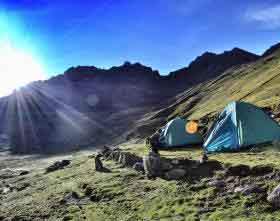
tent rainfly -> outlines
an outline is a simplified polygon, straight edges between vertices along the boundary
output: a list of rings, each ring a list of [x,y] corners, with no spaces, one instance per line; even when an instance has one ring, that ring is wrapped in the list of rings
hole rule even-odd
[[[176,118],[167,123],[165,127],[161,130],[161,132],[159,140],[160,146],[164,148],[173,147],[180,147],[192,145],[197,144],[202,144],[203,142],[202,136],[197,132],[193,133],[194,134],[187,133],[185,128],[186,124],[185,120],[182,119],[178,117],[176,117]]]
[[[203,145],[205,151],[208,152],[231,151],[237,151],[253,145],[271,142],[275,140],[280,140],[280,128],[279,124],[275,121],[261,109],[251,104],[239,101],[234,101],[226,106],[224,110],[222,111],[214,122],[209,131],[204,144]]]

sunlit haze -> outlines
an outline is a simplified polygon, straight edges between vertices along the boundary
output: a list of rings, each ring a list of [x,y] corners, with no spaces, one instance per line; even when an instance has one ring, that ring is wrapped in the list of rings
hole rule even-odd
[[[0,97],[8,95],[15,89],[17,89],[33,81],[42,80],[45,78],[44,70],[40,64],[36,60],[32,55],[27,52],[14,48],[7,42],[0,43],[0,57],[1,77],[2,79],[0,85]]]

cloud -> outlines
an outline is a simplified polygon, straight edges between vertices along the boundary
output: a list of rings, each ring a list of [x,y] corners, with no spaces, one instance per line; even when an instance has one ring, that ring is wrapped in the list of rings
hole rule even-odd
[[[269,7],[259,8],[250,9],[246,12],[245,17],[247,21],[252,22],[256,22],[260,24],[263,28],[270,29],[276,29],[280,28],[280,4],[272,6]]]

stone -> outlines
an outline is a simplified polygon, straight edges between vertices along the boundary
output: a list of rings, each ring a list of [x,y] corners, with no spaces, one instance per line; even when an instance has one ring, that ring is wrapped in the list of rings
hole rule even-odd
[[[153,152],[149,152],[149,154],[148,155],[143,157],[143,162],[145,173],[148,177],[154,177],[161,176],[162,174],[161,168],[160,165],[160,158],[159,154]]]
[[[200,210],[199,208],[198,214],[199,214],[207,213],[212,212],[216,210],[213,208],[201,208]]]
[[[122,152],[122,157],[121,162],[124,166],[131,167],[133,167],[134,164],[138,162],[142,162],[142,158],[130,153],[124,152],[123,154]]]
[[[15,188],[17,191],[21,191],[25,189],[30,186],[30,183],[29,183],[23,182],[25,183],[20,183],[16,184]]]
[[[180,163],[181,162],[177,159],[172,159],[171,162],[173,165],[179,165]]]
[[[200,163],[204,163],[208,161],[208,157],[206,153],[204,153],[199,161]]]
[[[168,159],[162,158],[160,160],[160,167],[162,171],[166,171],[171,170],[174,166],[172,165],[172,161]],[[178,162],[177,166],[179,164]]]
[[[207,177],[211,177],[213,176],[215,171],[224,169],[220,162],[213,160],[202,163],[201,163],[194,161],[193,160],[189,167],[186,167],[187,173],[188,171],[188,176],[192,177],[194,179],[199,179]]]
[[[103,145],[103,148],[99,150],[100,154],[103,155],[112,150],[111,149],[110,147],[105,145],[104,147]]]
[[[7,168],[9,169],[6,169],[0,170],[0,179],[6,179],[13,178],[19,175],[18,174],[15,170],[14,170]]]
[[[122,164],[124,155],[122,154],[124,153],[120,152],[118,158],[117,162]]]
[[[62,200],[60,202],[61,204],[65,204],[69,203],[76,202],[79,200],[79,195],[75,192],[69,192],[71,193],[66,193]]]
[[[46,168],[46,173],[49,173],[57,170],[64,169],[64,167],[68,166],[71,162],[70,160],[61,160],[63,161],[58,161],[53,164],[50,166]]]
[[[85,195],[88,196],[90,196],[92,194],[93,190],[93,188],[91,187],[86,187],[85,191]]]
[[[90,159],[91,159],[95,158],[95,154],[92,154],[87,157]]]
[[[112,160],[111,155],[112,151],[109,151],[107,152],[102,155],[105,160]]]
[[[215,160],[209,160],[207,161],[202,163],[203,166],[207,166],[209,169],[214,171],[218,170],[222,170],[224,169],[223,166],[219,161]]]
[[[118,161],[119,158],[121,153],[120,151],[115,151],[111,154],[113,154],[113,160]]]
[[[182,169],[173,169],[165,173],[165,178],[169,180],[176,180],[184,178],[186,174],[186,170]]]
[[[256,176],[263,176],[267,174],[272,173],[274,169],[272,166],[266,165],[258,165],[251,168],[251,175]]]
[[[275,173],[273,177],[273,180],[277,182],[280,182],[280,171],[278,170],[276,171],[275,172]]]
[[[254,193],[264,193],[265,191],[265,189],[261,187],[254,184],[250,185],[247,185],[236,187],[234,190],[235,193],[240,193],[244,195],[248,195]]]
[[[3,194],[8,194],[6,193],[12,192],[12,188],[11,188],[8,186],[4,187],[3,187],[1,191]]]
[[[233,176],[229,176],[226,180],[227,183],[232,183],[236,181],[235,179],[237,178]]]
[[[212,187],[221,188],[225,187],[226,185],[226,183],[224,181],[220,180],[215,180],[208,182],[208,186]]]
[[[30,172],[26,170],[22,170],[19,175],[20,176],[26,175],[30,173]]]
[[[134,169],[139,172],[144,172],[144,167],[142,162],[138,162],[133,165],[133,169]]]
[[[101,199],[101,196],[94,194],[90,197],[90,200],[93,202],[97,202],[101,201],[102,197]]]
[[[269,195],[268,193],[267,201],[275,207],[278,208],[280,208],[280,185],[278,185],[278,186],[274,188],[272,192]]]
[[[102,169],[104,169],[103,164],[100,158],[101,158],[101,155],[97,155],[95,158],[95,170],[100,172],[104,170]]]
[[[226,172],[226,176],[238,176],[242,177],[250,175],[250,167],[246,165],[240,164],[241,165],[232,166],[228,168],[227,168]]]

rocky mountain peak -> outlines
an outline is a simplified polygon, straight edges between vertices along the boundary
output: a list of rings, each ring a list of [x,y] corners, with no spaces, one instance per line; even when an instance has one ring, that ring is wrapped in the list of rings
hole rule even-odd
[[[234,66],[243,64],[255,61],[259,58],[259,56],[239,48],[233,48],[232,50],[223,52],[224,53],[218,54],[210,52],[206,52],[199,56],[193,61],[192,61],[188,67],[180,69],[180,70],[170,73],[170,77],[176,79],[180,78],[183,82],[187,82],[191,85],[196,83],[200,83],[200,82],[209,80],[209,79],[217,76],[225,70]],[[199,74],[199,77],[194,75]]]
[[[265,50],[264,54],[261,56],[266,57],[274,53],[279,50],[280,52],[280,43],[278,43],[276,44],[271,47],[266,51]]]

